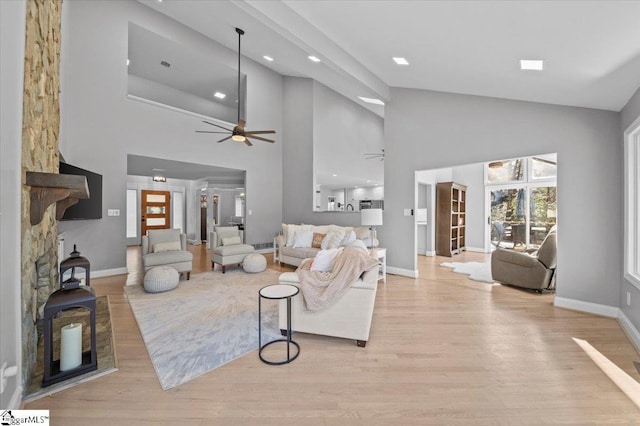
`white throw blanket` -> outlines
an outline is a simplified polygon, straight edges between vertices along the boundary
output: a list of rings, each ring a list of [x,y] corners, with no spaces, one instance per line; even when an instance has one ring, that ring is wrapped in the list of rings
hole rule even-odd
[[[328,272],[312,271],[310,270],[313,259],[305,259],[296,271],[300,281],[300,286],[307,309],[311,311],[317,311],[327,307],[340,298],[349,287],[365,272],[380,264],[377,258],[372,257],[367,250],[359,247],[347,247],[335,259],[332,271]]]

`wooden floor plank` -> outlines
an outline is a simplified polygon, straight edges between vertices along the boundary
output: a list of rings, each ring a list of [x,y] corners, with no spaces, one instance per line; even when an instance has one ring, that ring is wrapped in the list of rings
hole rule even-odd
[[[240,425],[303,424],[307,426],[341,424],[394,425],[455,424],[473,425],[606,424],[640,424],[640,411],[604,374],[570,338],[575,337],[586,340],[635,379],[640,378],[632,363],[640,357],[616,320],[553,307],[553,294],[541,295],[509,287],[472,281],[438,265],[450,258],[419,256],[419,279],[388,275],[387,283],[379,283],[370,340],[364,349],[347,340],[299,333],[295,337],[301,347],[301,356],[288,366],[271,366],[261,363],[255,351],[174,389],[162,392],[130,307],[123,294],[124,283],[141,282],[140,249],[132,246],[127,253],[131,274],[91,280],[98,294],[108,294],[110,299],[119,371],[31,403],[25,409],[51,409],[52,425],[96,425],[219,424]],[[193,274],[211,270],[208,251],[202,246],[189,246],[195,256]],[[454,261],[488,261],[488,255],[466,252],[454,257]],[[291,267],[276,265],[267,254],[268,266],[276,271],[292,271]]]

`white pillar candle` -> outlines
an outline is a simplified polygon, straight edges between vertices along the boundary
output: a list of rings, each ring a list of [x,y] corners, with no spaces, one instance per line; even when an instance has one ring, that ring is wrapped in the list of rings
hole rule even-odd
[[[82,363],[82,323],[73,323],[62,327],[61,332],[60,368],[61,371],[67,371],[79,367]]]

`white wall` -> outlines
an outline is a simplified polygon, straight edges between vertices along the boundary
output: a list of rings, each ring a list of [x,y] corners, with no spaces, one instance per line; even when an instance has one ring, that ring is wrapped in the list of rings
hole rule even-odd
[[[415,170],[424,170],[549,152],[557,152],[562,162],[558,170],[559,216],[559,239],[557,295],[566,298],[619,307],[620,296],[622,245],[622,155],[620,115],[614,112],[437,92],[395,88],[391,90],[391,100],[385,108],[385,224],[379,231],[388,249],[388,265],[412,273],[416,270],[414,217],[403,217],[403,208],[413,208],[415,197]],[[595,208],[583,208],[588,203]]]
[[[8,366],[18,366],[18,371],[15,376],[8,379],[6,391],[0,395],[0,409],[19,409],[22,390],[18,380],[22,375],[21,369],[22,351],[20,311],[21,301],[21,261],[20,257],[21,203],[21,184],[22,170],[21,165],[24,50],[26,9],[24,1],[0,1],[0,93],[0,133],[0,228],[0,306],[0,334],[2,338],[0,345],[0,364],[7,363]]]
[[[68,162],[103,175],[103,209],[118,208],[124,212],[128,153],[246,170],[247,208],[254,214],[247,217],[247,243],[271,242],[274,234],[279,228],[282,215],[282,150],[284,143],[282,131],[282,77],[249,59],[243,59],[243,70],[247,75],[247,128],[252,129],[276,129],[275,144],[256,142],[253,147],[229,141],[220,144],[210,135],[194,133],[205,126],[198,118],[163,108],[127,99],[127,72],[126,68],[128,25],[130,21],[160,35],[199,51],[233,67],[237,60],[237,52],[226,48],[137,2],[77,2],[63,3],[67,19],[63,27],[62,68],[63,84],[61,98],[64,131],[60,149]],[[59,227],[69,244],[77,243],[92,264],[92,270],[108,270],[124,267],[126,261],[125,216],[108,217],[103,213],[103,219],[62,223]]]

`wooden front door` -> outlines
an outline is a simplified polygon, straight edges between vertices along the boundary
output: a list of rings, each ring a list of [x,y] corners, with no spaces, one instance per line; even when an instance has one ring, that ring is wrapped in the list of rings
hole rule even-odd
[[[166,191],[162,191],[142,190],[142,197],[141,220],[141,231],[142,235],[147,235],[147,230],[162,229],[166,229],[170,228],[170,192]]]

